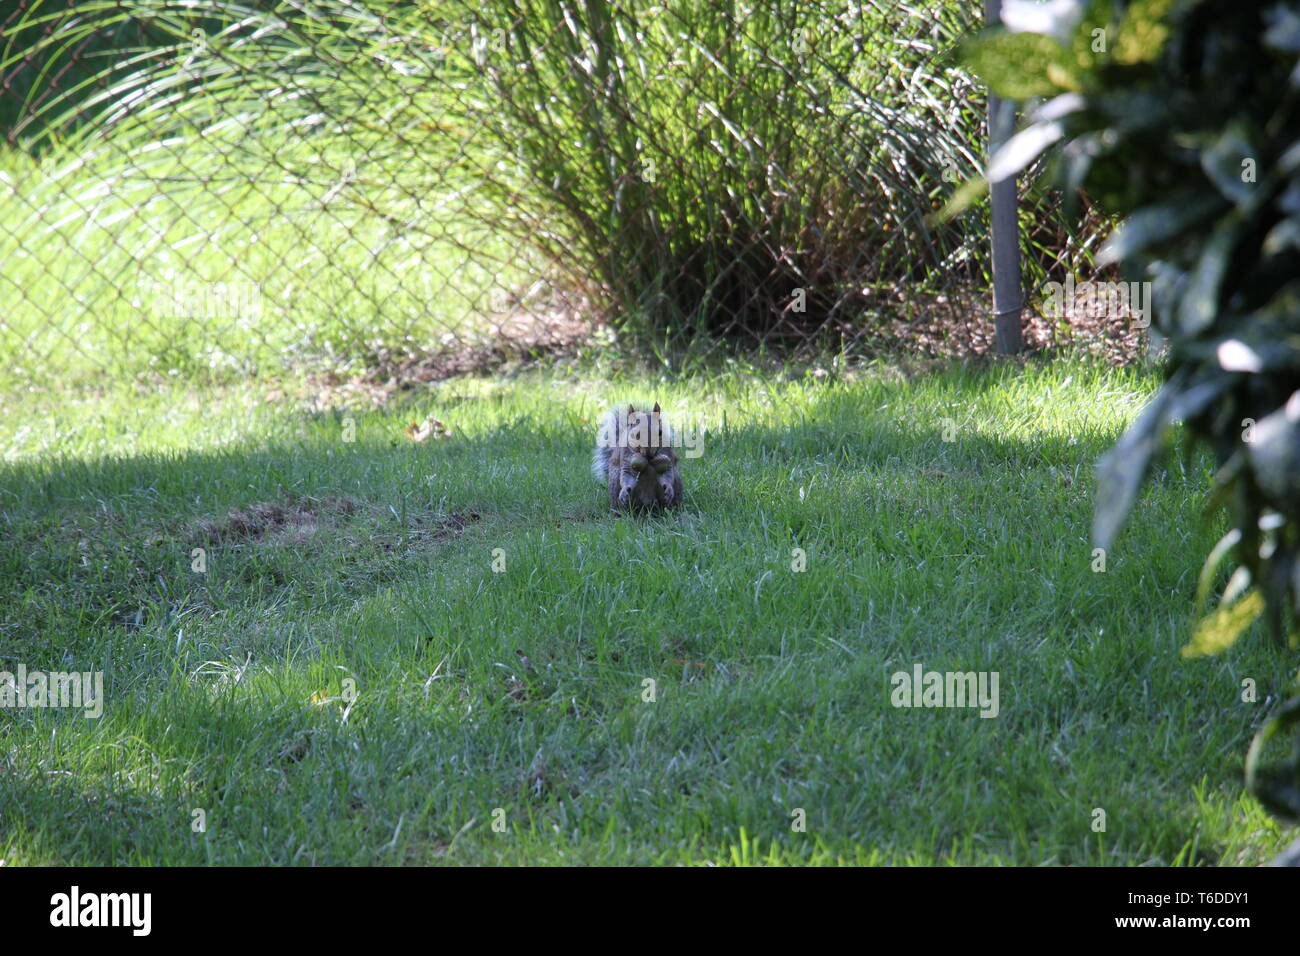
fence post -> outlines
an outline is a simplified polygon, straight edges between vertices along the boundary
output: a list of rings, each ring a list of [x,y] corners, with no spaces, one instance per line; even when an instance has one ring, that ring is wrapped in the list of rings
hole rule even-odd
[[[993,303],[996,348],[999,354],[1014,354],[1022,349],[1021,317],[1022,295],[1020,270],[1016,178],[1012,176],[990,185],[992,270],[993,274]],[[988,150],[990,157],[1011,136],[1014,125],[1015,105],[990,93],[987,100]],[[990,27],[1001,22],[1001,0],[985,0],[985,18]]]

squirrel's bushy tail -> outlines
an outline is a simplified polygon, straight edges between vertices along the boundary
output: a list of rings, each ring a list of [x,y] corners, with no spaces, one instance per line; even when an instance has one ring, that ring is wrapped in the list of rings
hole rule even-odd
[[[593,453],[591,467],[593,477],[599,482],[603,484],[608,483],[609,463],[613,449],[619,442],[620,413],[618,409],[611,409],[603,417]]]
[[[593,452],[591,467],[592,476],[599,482],[603,484],[608,481],[609,463],[612,449],[598,445]]]

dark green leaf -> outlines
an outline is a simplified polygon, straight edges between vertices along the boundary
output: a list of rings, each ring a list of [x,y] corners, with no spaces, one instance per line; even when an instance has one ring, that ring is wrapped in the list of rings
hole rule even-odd
[[[1097,499],[1093,525],[1093,539],[1097,546],[1107,549],[1131,508],[1140,487],[1171,423],[1200,413],[1221,393],[1226,383],[1222,380],[1205,381],[1185,388],[1185,376],[1176,375],[1161,389],[1115,446],[1099,461]]]
[[[1211,181],[1225,198],[1239,205],[1247,203],[1258,194],[1258,182],[1247,182],[1244,178],[1247,162],[1253,162],[1257,168],[1260,161],[1259,153],[1241,132],[1235,129],[1228,129],[1212,145],[1201,153],[1202,166]]]
[[[1226,205],[1220,196],[1193,191],[1186,191],[1166,201],[1143,207],[1129,217],[1103,246],[1098,259],[1099,265],[1105,266],[1134,257],[1152,245],[1178,236],[1191,225],[1223,209]]]
[[[1300,731],[1300,694],[1285,702],[1274,717],[1261,728],[1252,741],[1246,760],[1246,785],[1260,802],[1273,813],[1286,819],[1300,820],[1300,762],[1294,755],[1297,747],[1292,747],[1292,760],[1273,766],[1265,766],[1261,760],[1265,748],[1274,737]]]
[[[1253,430],[1253,440],[1247,445],[1249,459],[1253,469],[1255,482],[1264,493],[1277,501],[1294,501],[1300,494],[1300,392],[1296,392],[1282,409],[1277,410],[1257,422]]]
[[[1230,259],[1241,232],[1240,222],[1234,217],[1222,222],[1203,249],[1180,301],[1179,320],[1181,331],[1189,337],[1196,336],[1214,321],[1221,308],[1220,289]]]

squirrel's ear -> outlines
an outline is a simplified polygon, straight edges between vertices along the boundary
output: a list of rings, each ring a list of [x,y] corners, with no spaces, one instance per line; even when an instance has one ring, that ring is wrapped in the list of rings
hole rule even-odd
[[[658,402],[656,402],[653,408],[653,413],[658,414],[660,413],[660,406]]]
[[[633,405],[629,404],[628,409],[629,414],[635,414],[635,409]]]

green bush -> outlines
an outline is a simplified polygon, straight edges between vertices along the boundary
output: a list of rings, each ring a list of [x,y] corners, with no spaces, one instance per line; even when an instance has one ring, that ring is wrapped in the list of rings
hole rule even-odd
[[[950,56],[976,12],[955,0],[920,8],[878,0],[847,5],[821,0],[707,4],[697,0],[312,0],[144,0],[118,5],[89,0],[69,5],[29,4],[5,36],[0,71],[14,86],[0,98],[22,105],[0,168],[13,196],[0,210],[0,256],[11,307],[0,320],[0,363],[23,375],[85,373],[241,374],[282,364],[393,365],[433,352],[491,345],[498,326],[521,317],[598,316],[654,342],[730,335],[749,345],[850,341],[878,319],[924,315],[965,319],[987,299],[987,208],[941,225],[928,217],[982,161],[983,90]],[[1077,242],[1043,195],[1024,206],[1040,227],[1024,239],[1033,280]],[[175,308],[173,301],[232,283],[256,293],[253,316]]]
[[[1212,448],[1218,462],[1213,503],[1227,511],[1231,527],[1202,570],[1198,599],[1202,611],[1223,560],[1232,554],[1237,564],[1213,612],[1203,617],[1184,654],[1191,656],[1223,650],[1262,615],[1278,639],[1294,631],[1300,604],[1300,6],[1293,1],[1266,5],[1224,0],[1098,0],[1053,8],[1053,21],[988,32],[970,44],[966,60],[998,93],[1029,102],[1028,123],[990,164],[990,177],[1017,170],[1051,147],[1056,180],[1074,197],[1080,192],[1124,220],[1103,249],[1102,261],[1119,262],[1128,279],[1152,282],[1155,327],[1169,344],[1166,384],[1101,465],[1095,538],[1108,547],[1171,427],[1182,421],[1193,439]],[[1288,703],[1256,739],[1248,761],[1248,778],[1260,799],[1277,813],[1300,817],[1300,761],[1266,768],[1261,761],[1264,743],[1300,722],[1300,697]],[[1048,10],[1011,6],[1008,26]]]
[[[17,146],[45,162],[19,183],[20,215],[10,230],[14,286],[31,294],[9,321],[13,339],[58,357],[66,351],[66,326],[87,322],[86,347],[96,354],[165,350],[165,366],[239,361],[238,333],[161,322],[135,339],[139,299],[103,277],[142,275],[215,284],[234,274],[263,290],[257,361],[312,348],[335,356],[467,335],[492,286],[517,295],[538,284],[582,292],[597,311],[635,332],[734,333],[769,342],[779,330],[816,328],[830,317],[855,325],[872,314],[977,281],[984,271],[984,214],[936,228],[926,217],[979,162],[983,103],[978,87],[945,56],[969,25],[964,3],[919,11],[880,0],[847,6],[822,0],[711,5],[692,0],[489,0],[260,2],[141,0],[131,5],[34,6],[11,34],[0,72],[22,72],[24,120],[14,131]],[[61,268],[47,261],[57,248],[63,257],[94,250],[95,270]],[[54,331],[42,310],[54,301],[78,311]],[[29,260],[33,245],[49,251],[42,261]],[[88,207],[108,213],[82,222]]]
[[[935,231],[925,218],[979,153],[980,104],[969,80],[947,71],[939,55],[968,27],[956,3],[923,13],[881,3],[769,2],[705,5],[695,0],[599,2],[520,0],[516,3],[449,3],[483,43],[476,61],[494,107],[483,117],[491,143],[517,157],[519,178],[492,177],[505,216],[613,313],[658,331],[741,331],[763,339],[777,324],[819,324],[832,315],[859,315],[873,287],[933,279],[935,286],[978,270],[979,223],[953,224]]]

